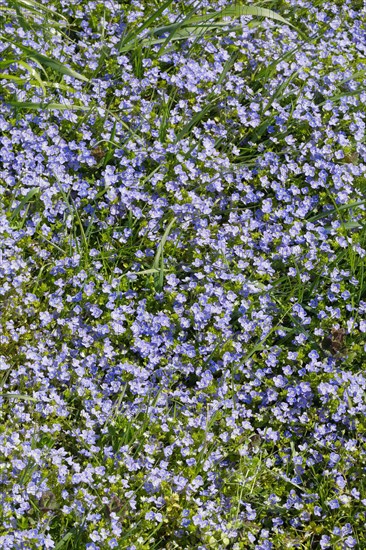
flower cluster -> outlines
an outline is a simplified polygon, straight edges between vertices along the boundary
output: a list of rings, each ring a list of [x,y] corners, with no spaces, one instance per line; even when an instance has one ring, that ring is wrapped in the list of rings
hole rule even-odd
[[[4,62],[0,79],[2,110],[0,117],[0,457],[0,548],[9,549],[205,549],[365,548],[366,376],[363,369],[366,346],[365,228],[366,216],[365,74],[366,44],[365,8],[358,1],[330,2],[283,0],[277,10],[292,23],[243,15],[200,28],[191,23],[169,30],[176,22],[227,8],[231,2],[170,2],[153,14],[150,2],[43,1],[27,27],[9,2],[0,38],[0,63],[11,53],[11,63]],[[151,34],[145,22],[151,20],[158,30]],[[46,23],[57,13],[59,26]],[[43,62],[47,76],[37,76]]]

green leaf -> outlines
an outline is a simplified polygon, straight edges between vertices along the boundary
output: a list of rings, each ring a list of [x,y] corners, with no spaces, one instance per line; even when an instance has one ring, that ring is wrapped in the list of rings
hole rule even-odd
[[[0,397],[2,397],[10,399],[17,399],[34,402],[38,402],[38,400],[30,396],[24,394],[12,393],[0,393]]]
[[[11,218],[11,220],[14,220],[16,216],[20,215],[19,214],[26,204],[30,202],[33,197],[39,193],[39,189],[37,188],[33,188],[26,194],[17,206],[12,213]]]
[[[10,80],[14,82],[19,85],[25,84],[29,81],[27,79],[21,78],[17,76],[9,74],[4,73],[0,73],[0,80],[4,79],[6,80]]]
[[[157,250],[154,261],[153,265],[153,269],[156,270],[155,277],[155,286],[158,290],[162,290],[164,278],[164,272],[163,253],[164,247],[169,235],[172,228],[176,220],[175,216],[169,223],[164,233]]]
[[[58,61],[52,58],[50,58],[44,55],[39,53],[32,50],[27,51],[28,47],[26,51],[29,55],[30,59],[36,60],[44,66],[48,67],[60,74],[69,76],[74,78],[85,82],[89,82],[88,78],[76,71],[70,68]]]
[[[325,212],[322,212],[312,217],[307,219],[307,221],[312,222],[316,221],[319,219],[330,216],[333,214],[340,212],[338,211],[346,210],[350,208],[366,204],[366,203],[365,199],[364,201],[353,201],[349,203],[342,205],[337,208],[332,209]]]
[[[42,4],[33,0],[8,0],[8,5],[15,9],[19,10],[19,8],[23,8],[37,15],[38,16],[43,15],[52,16],[52,20],[57,21],[61,19],[66,22],[67,18],[62,14],[53,10]],[[48,22],[51,19],[48,17]]]
[[[160,270],[156,268],[150,268],[152,269],[148,269],[136,272],[130,272],[135,275],[139,275],[152,274],[159,273]]]
[[[39,53],[32,48],[24,46],[11,40],[6,36],[0,34],[0,39],[13,45],[20,49],[26,55],[28,59],[31,59],[44,67],[50,68],[57,73],[62,75],[66,75],[85,82],[89,82],[88,78],[55,59]],[[21,60],[23,63],[25,62]]]
[[[118,49],[120,52],[127,51],[123,48],[124,44],[136,42],[132,47],[137,44],[142,42],[136,40],[139,34],[144,30],[150,26],[157,18],[161,16],[166,9],[172,4],[173,0],[165,0],[167,1],[163,4],[137,29],[127,34],[121,39]]]
[[[290,22],[277,13],[270,9],[252,6],[241,6],[236,4],[223,9],[221,13],[221,17],[232,17],[251,16],[267,18],[278,21],[284,24],[286,24],[294,28],[296,28]]]
[[[55,550],[59,550],[64,547],[73,536],[74,535],[72,532],[68,532],[56,545],[54,549]]]
[[[91,109],[85,106],[79,105],[71,105],[56,103],[40,103],[26,102],[8,101],[7,104],[19,109],[44,110],[42,109],[53,110],[58,110],[62,111],[69,110],[75,110],[88,111]]]
[[[126,52],[131,50],[138,46],[153,46],[159,44],[165,45],[160,50],[162,52],[167,43],[167,37],[161,38],[153,38],[163,34],[169,33],[168,41],[185,40],[196,34],[206,30],[214,30],[221,27],[230,26],[230,22],[221,20],[227,17],[236,18],[244,16],[251,16],[269,18],[290,26],[294,28],[301,34],[299,30],[287,20],[277,13],[270,9],[251,6],[242,6],[234,4],[229,6],[218,12],[213,12],[205,15],[188,17],[184,20],[150,30],[149,37],[139,41],[137,40],[138,34],[147,28],[151,22],[157,18],[157,11],[134,34],[131,40],[129,34],[120,44],[119,52]],[[162,13],[164,5],[159,10],[159,15]],[[170,0],[166,4],[170,5]]]
[[[361,224],[362,223],[350,221],[348,222],[342,223],[342,228],[347,229],[357,229],[365,227]],[[326,226],[325,229],[327,230],[331,230],[332,227],[330,226]]]

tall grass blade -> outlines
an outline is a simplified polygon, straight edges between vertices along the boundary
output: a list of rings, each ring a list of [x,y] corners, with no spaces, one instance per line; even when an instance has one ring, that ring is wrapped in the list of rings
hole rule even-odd
[[[50,68],[57,73],[61,75],[66,75],[85,82],[89,82],[88,78],[57,60],[40,53],[33,49],[14,42],[7,37],[0,34],[0,39],[13,45],[20,49],[24,53],[27,58],[32,60],[38,63],[44,67]],[[25,62],[21,60],[23,63]]]
[[[27,194],[20,202],[17,207],[13,211],[11,216],[11,220],[14,220],[19,214],[26,204],[27,204],[31,201],[33,197],[40,193],[38,188],[32,188]]]
[[[156,270],[154,277],[155,282],[155,286],[158,290],[162,290],[164,278],[164,272],[163,253],[165,245],[171,230],[176,220],[175,216],[169,223],[166,229],[158,247],[155,257],[153,265],[153,269]]]
[[[161,26],[150,30],[149,37],[137,42],[138,33],[147,28],[151,22],[157,18],[157,12],[143,25],[134,34],[132,39],[126,38],[120,45],[119,52],[127,52],[132,50],[137,46],[151,46],[162,44],[164,45],[160,50],[161,54],[167,44],[167,37],[161,38],[153,38],[169,33],[169,41],[186,40],[196,33],[198,28],[201,33],[203,29],[210,30],[214,30],[223,27],[230,26],[230,22],[221,20],[228,17],[232,18],[236,18],[244,16],[251,16],[269,18],[290,26],[302,34],[293,24],[277,13],[269,9],[251,6],[231,5],[218,12],[211,13],[199,16],[188,17],[184,21],[177,22],[170,25]],[[162,7],[158,11],[162,14]],[[166,4],[171,4],[170,0]]]

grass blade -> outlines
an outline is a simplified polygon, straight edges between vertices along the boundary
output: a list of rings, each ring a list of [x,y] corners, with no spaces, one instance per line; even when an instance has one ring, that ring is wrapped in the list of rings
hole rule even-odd
[[[0,397],[2,397],[10,399],[17,399],[34,402],[38,402],[37,399],[34,398],[30,396],[24,394],[12,393],[0,393]]]
[[[135,42],[137,38],[140,33],[151,25],[156,19],[162,15],[165,10],[172,4],[173,0],[165,0],[167,1],[163,4],[136,30],[129,32],[125,37],[121,39],[118,49],[120,52],[125,51],[123,47],[126,44]],[[133,44],[131,49],[133,48],[134,44]]]
[[[151,30],[149,33],[150,37],[137,42],[137,37],[139,33],[148,28],[149,24],[157,18],[172,1],[169,0],[156,12],[134,34],[132,39],[127,38],[120,43],[119,52],[127,52],[133,49],[137,46],[142,47],[164,44],[159,53],[163,52],[167,43],[167,37],[161,38],[160,36],[169,32],[168,41],[186,40],[196,33],[198,29],[202,29],[213,30],[222,27],[230,26],[230,22],[221,20],[227,17],[236,18],[244,16],[250,16],[268,18],[290,26],[296,30],[301,35],[303,34],[290,22],[277,13],[270,9],[251,6],[246,6],[232,5],[228,6],[221,11],[198,16],[188,17],[184,21],[176,22],[170,25],[161,26]]]
[[[295,28],[290,22],[277,13],[270,9],[252,6],[248,6],[232,5],[224,9],[221,13],[221,17],[235,17],[250,16],[261,17],[271,19],[277,21]]]
[[[26,204],[30,202],[33,197],[39,193],[39,189],[37,188],[33,188],[26,194],[17,206],[12,213],[11,218],[11,220],[14,220],[18,215]]]
[[[0,34],[0,39],[20,49],[28,58],[45,67],[51,68],[52,70],[61,75],[66,75],[85,82],[89,82],[89,79],[83,75],[67,66],[55,59],[39,53],[33,49],[14,42],[7,37]]]
[[[160,290],[162,290],[164,277],[164,270],[163,255],[164,247],[169,235],[172,228],[176,220],[175,216],[169,223],[166,229],[158,247],[155,257],[153,265],[153,269],[156,270],[154,277],[155,281],[155,287]]]
[[[56,103],[40,103],[26,102],[8,101],[7,104],[16,108],[19,109],[44,110],[42,109],[66,111],[67,110],[75,110],[88,111],[89,107],[84,106],[80,105],[71,105]]]

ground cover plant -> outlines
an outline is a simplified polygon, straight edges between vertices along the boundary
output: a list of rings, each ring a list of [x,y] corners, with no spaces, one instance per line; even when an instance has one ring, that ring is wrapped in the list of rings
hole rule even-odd
[[[365,139],[366,9],[361,1],[286,0],[241,2],[197,0],[136,1],[4,0],[0,6],[0,516],[0,549],[240,550],[366,548],[366,418],[366,276],[366,152]]]

